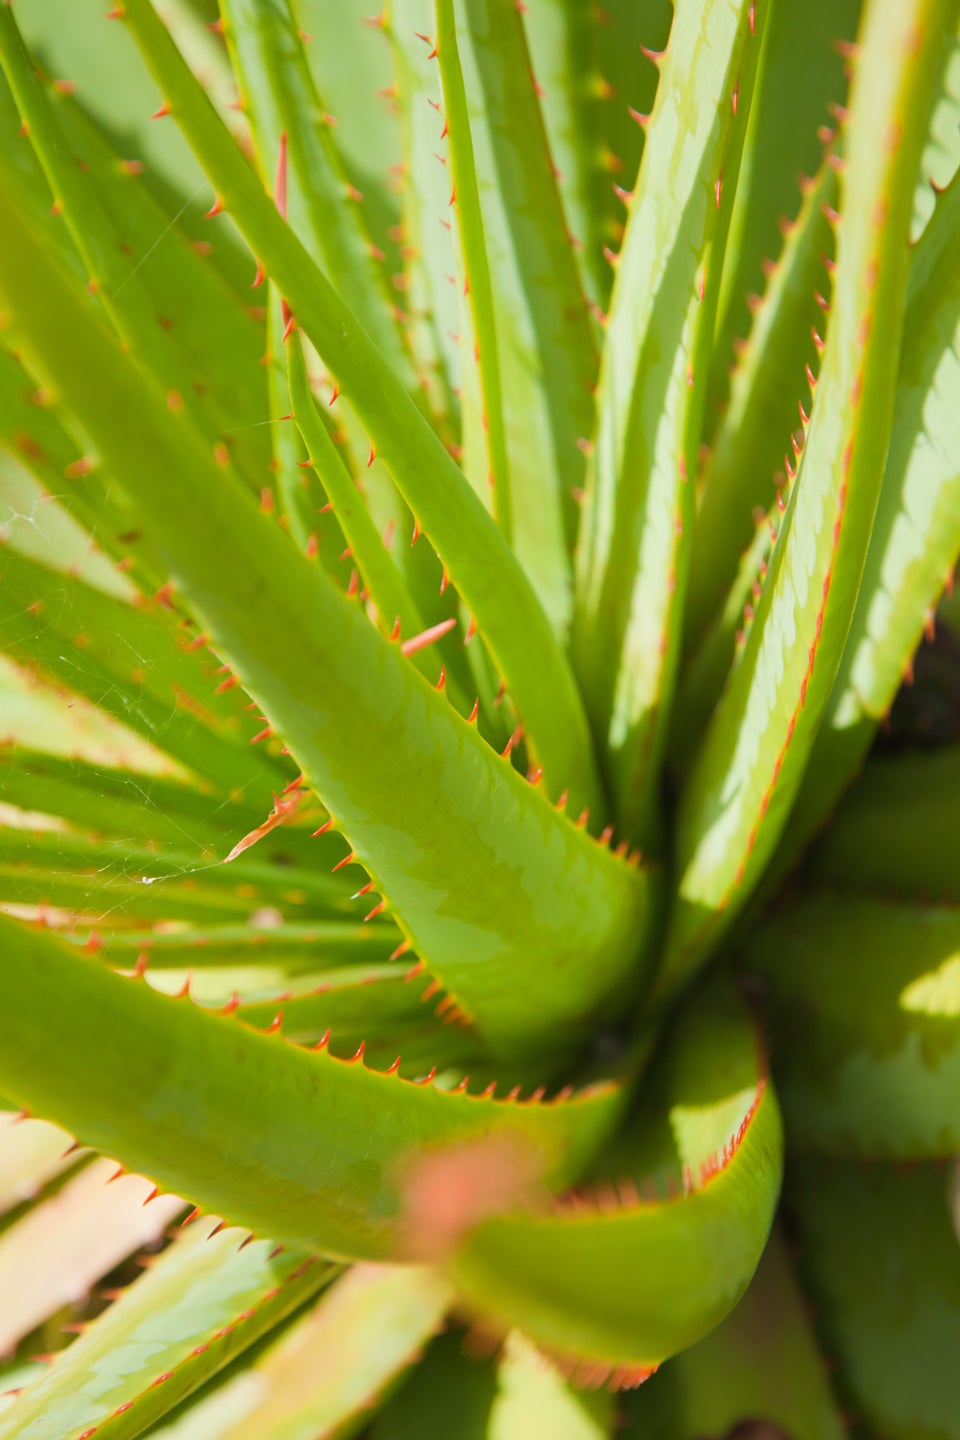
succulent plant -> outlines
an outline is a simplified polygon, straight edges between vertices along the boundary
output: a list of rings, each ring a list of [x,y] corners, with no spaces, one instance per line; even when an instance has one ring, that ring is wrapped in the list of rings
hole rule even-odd
[[[946,1163],[960,1151],[960,747],[951,573],[960,549],[960,5],[949,0],[605,0],[394,0],[372,21],[348,0],[124,0],[10,0],[0,7],[0,473],[5,519],[0,567],[0,1377],[1,1440],[246,1440],[668,1437],[960,1437],[960,1248]]]

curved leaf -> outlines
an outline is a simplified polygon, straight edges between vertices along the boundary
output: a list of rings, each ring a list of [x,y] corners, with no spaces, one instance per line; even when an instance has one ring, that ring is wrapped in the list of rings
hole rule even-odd
[[[777,1426],[794,1440],[845,1440],[847,1430],[832,1394],[824,1361],[819,1352],[782,1237],[774,1229],[748,1291],[727,1319],[704,1340],[673,1358],[636,1395],[626,1397],[628,1440],[645,1440],[652,1436],[669,1436],[671,1440],[700,1440],[752,1433],[756,1426],[759,1440],[767,1426]]]
[[[507,1135],[542,1166],[548,1183],[565,1184],[580,1172],[615,1123],[623,1103],[617,1085],[600,1083],[570,1100],[519,1103],[452,1093],[332,1058],[324,1047],[311,1052],[179,1000],[155,994],[143,982],[118,976],[87,956],[72,953],[49,935],[0,918],[0,1089],[14,1100],[52,1118],[97,1147],[194,1201],[253,1228],[329,1254],[352,1258],[385,1258],[397,1242],[402,1164],[421,1149]]]
[[[201,623],[284,737],[310,780],[423,958],[491,1040],[505,1050],[521,1039],[558,1050],[583,1035],[597,1009],[613,1007],[641,978],[650,885],[647,877],[584,835],[490,748],[367,619],[215,463],[181,417],[169,415],[162,400],[88,314],[0,197],[7,224],[0,277],[49,372],[123,480]],[[381,819],[386,796],[403,817],[400,833]],[[472,885],[456,887],[456,907],[449,900],[452,878],[469,871]],[[386,724],[393,743],[382,744]]]
[[[607,1182],[559,1201],[552,1212],[506,1215],[481,1225],[449,1262],[452,1276],[472,1302],[504,1323],[516,1323],[543,1347],[569,1357],[574,1378],[586,1383],[637,1384],[666,1357],[693,1343],[719,1322],[743,1294],[762,1253],[773,1216],[780,1182],[781,1128],[776,1099],[765,1079],[756,1034],[741,1005],[729,991],[713,988],[681,1017],[647,1091],[641,1091],[639,1126],[603,1164],[630,1164],[632,1177],[618,1186]],[[642,1187],[652,1165],[674,1193],[645,1200]]]

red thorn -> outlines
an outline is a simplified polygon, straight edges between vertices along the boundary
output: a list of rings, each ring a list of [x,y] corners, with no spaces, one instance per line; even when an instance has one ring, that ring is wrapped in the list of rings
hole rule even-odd
[[[296,320],[294,315],[288,310],[281,340],[285,343],[296,328]],[[283,302],[283,308],[286,309],[286,302]]]
[[[445,689],[446,681],[446,673],[445,666],[442,665],[439,678],[435,686],[436,691],[442,691]]]
[[[331,1029],[328,1027],[317,1043],[313,1048],[318,1051],[326,1048],[329,1043],[331,1036]]]
[[[457,623],[456,617],[448,617],[448,618],[410,638],[401,644],[401,653],[405,656],[410,656],[419,652],[431,645],[448,633]]]
[[[254,280],[250,287],[254,289],[259,288],[265,279],[265,273],[262,262],[258,261]]]
[[[345,1063],[352,1064],[362,1061],[365,1049],[365,1041],[361,1040],[357,1049],[355,1052]]]
[[[224,211],[224,203],[220,197],[216,196],[213,204],[206,214],[204,218],[213,218]]]
[[[332,867],[332,874],[336,872],[348,865],[354,863],[356,856],[355,851],[351,850],[344,858]]]
[[[467,719],[467,723],[470,724],[476,723],[479,710],[479,698],[477,697],[474,702],[473,706]]]
[[[283,1012],[281,1009],[266,1028],[266,1033],[273,1033],[281,1029],[283,1020]]]
[[[415,964],[404,976],[404,983],[408,983],[414,979],[424,971],[426,967],[424,959],[420,958]]]
[[[366,923],[378,915],[386,908],[387,902],[385,899],[381,899],[363,918]]]
[[[200,1207],[195,1205],[180,1223],[180,1229],[184,1228],[196,1219],[201,1213]]]
[[[376,457],[375,448],[373,444],[371,443],[366,464],[367,469],[371,467]]]
[[[401,1057],[399,1054],[390,1066],[389,1066],[387,1070],[383,1072],[386,1075],[394,1074],[398,1072],[401,1064]]]
[[[327,832],[335,824],[334,819],[332,816],[319,827],[312,833],[311,838],[315,838]]]
[[[171,107],[169,103],[165,101],[150,115],[149,119],[158,119],[168,117],[171,113]]]
[[[404,938],[398,946],[393,951],[388,958],[391,961],[397,960],[411,949],[412,945],[412,941],[408,938]]]
[[[280,134],[279,140],[274,192],[274,196],[276,207],[282,218],[287,220],[287,136],[285,131]]]

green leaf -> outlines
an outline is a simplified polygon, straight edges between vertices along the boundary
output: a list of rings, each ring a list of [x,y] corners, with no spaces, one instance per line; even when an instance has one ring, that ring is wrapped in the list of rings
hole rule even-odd
[[[260,751],[252,750],[240,726],[251,727],[235,694],[218,690],[219,676],[202,646],[189,648],[196,637],[182,629],[160,601],[130,605],[69,576],[37,564],[7,546],[0,555],[0,646],[16,663],[41,670],[120,720],[214,786],[228,790],[259,786],[265,796],[286,777],[282,768]]]
[[[790,1171],[788,1199],[799,1231],[801,1269],[817,1308],[818,1329],[837,1366],[836,1384],[851,1410],[871,1431],[893,1440],[953,1440],[960,1435],[960,1378],[955,1361],[960,1338],[960,1249],[951,1223],[944,1175],[930,1166],[908,1171],[885,1167],[805,1160]]]
[[[440,4],[439,57],[467,292],[473,314],[496,512],[558,633],[566,635],[572,606],[570,549],[577,519],[573,491],[582,485],[584,462],[578,445],[592,432],[597,354],[551,160],[521,14],[511,0],[470,0],[456,25],[451,5]],[[509,520],[501,516],[497,481],[502,473]],[[487,368],[499,394],[487,394]]]
[[[196,253],[155,205],[137,179],[141,164],[118,157],[66,97],[54,108],[23,44],[10,6],[0,12],[0,57],[31,142],[43,165],[58,211],[69,229],[87,269],[89,282],[124,341],[153,373],[172,407],[185,407],[213,444],[223,427],[234,428],[262,402],[256,329],[209,267],[198,263]],[[193,382],[212,373],[219,378],[214,388]]]
[[[159,927],[155,930],[107,932],[101,936],[103,958],[117,968],[133,969],[140,952],[147,952],[152,973],[161,970],[192,970],[263,967],[281,972],[288,977],[306,974],[319,965],[336,967],[353,962],[364,966],[380,959],[382,947],[395,945],[397,932],[381,923],[364,924],[346,920],[304,921],[261,924],[251,920],[237,925]]]
[[[605,747],[619,816],[627,830],[647,845],[655,834],[656,778],[679,656],[680,626],[694,516],[694,488],[709,356],[727,226],[767,6],[721,3],[680,9],[673,27],[617,266],[600,378],[597,437],[578,549],[574,655],[595,731]]]
[[[904,753],[870,759],[859,783],[850,791],[810,859],[810,873],[818,882],[876,894],[923,901],[931,898],[946,904],[960,902],[960,858],[954,843],[957,809],[960,799],[960,748],[947,747],[926,752]]]
[[[677,847],[679,882],[659,983],[661,996],[668,993],[702,962],[751,891],[784,827],[827,706],[856,602],[889,441],[908,257],[909,206],[939,49],[957,14],[952,0],[877,0],[867,14],[854,83],[842,181],[842,216],[829,335],[800,465],[743,655],[720,700],[680,807]]]
[[[221,856],[230,848],[227,838],[251,829],[261,817],[253,802],[236,795],[218,796],[215,804],[211,803],[212,789],[161,778],[132,769],[122,770],[93,765],[81,759],[47,755],[18,744],[11,750],[0,748],[0,779],[6,804],[64,819],[84,831],[178,848],[193,846]]]
[[[202,1398],[181,1418],[155,1432],[157,1440],[313,1440],[356,1433],[436,1331],[452,1298],[448,1287],[436,1271],[416,1266],[395,1267],[360,1265],[336,1281],[312,1309],[298,1320],[248,1368]]]
[[[826,818],[863,760],[880,722],[888,711],[925,630],[930,631],[938,598],[960,554],[960,259],[956,239],[960,216],[960,175],[944,193],[912,257],[891,442],[875,522],[851,628],[793,821],[777,858],[777,873],[787,866]]]
[[[776,1099],[764,1076],[754,1028],[732,991],[714,987],[683,1014],[640,1100],[637,1125],[597,1167],[608,1177],[555,1203],[552,1209],[490,1219],[469,1236],[449,1263],[454,1280],[477,1307],[506,1324],[513,1323],[546,1349],[569,1358],[571,1372],[582,1383],[635,1386],[664,1359],[698,1340],[723,1318],[743,1294],[764,1248],[780,1184],[781,1128]],[[643,1193],[652,1171],[669,1187],[666,1195]],[[626,1182],[611,1183],[626,1165],[631,1171]]]
[[[288,744],[412,943],[488,1038],[505,1050],[521,1040],[558,1050],[583,1036],[597,1010],[613,1008],[641,979],[651,879],[579,831],[490,747],[371,624],[256,506],[251,496],[213,462],[182,416],[170,416],[162,400],[98,325],[10,213],[0,277],[52,378],[90,430],[111,467],[122,478],[200,623]],[[403,815],[404,847],[380,818],[386,796]],[[471,887],[458,887],[456,910],[436,904],[456,873],[472,875]],[[215,758],[230,765],[231,757],[219,748]]]
[[[335,1277],[337,1268],[296,1251],[277,1250],[269,1239],[246,1243],[237,1229],[213,1231],[205,1219],[184,1234],[46,1369],[42,1377],[31,1382],[12,1406],[0,1416],[0,1438],[14,1440],[47,1440],[52,1433],[65,1437],[96,1436],[100,1440],[124,1440],[139,1434]]]
[[[291,228],[326,274],[398,378],[412,391],[416,381],[408,354],[403,347],[383,274],[364,223],[362,208],[343,169],[335,138],[336,132],[315,85],[291,0],[222,0],[225,39],[251,124],[263,184],[272,186],[282,142],[287,169],[286,200]]]
[[[440,93],[439,74],[429,48],[420,37],[432,29],[435,17],[434,0],[390,0],[383,13],[388,16],[387,33],[392,45],[396,92],[404,97],[399,116],[402,151],[401,219],[405,256],[404,270],[395,277],[409,315],[407,336],[422,382],[426,381],[434,413],[448,415],[454,424],[459,420],[461,373],[461,298],[455,282],[457,262],[449,211],[449,179],[437,151],[443,126],[436,109]]]
[[[547,1184],[570,1183],[608,1135],[622,1108],[621,1089],[612,1083],[597,1084],[570,1100],[518,1103],[444,1091],[333,1058],[324,1048],[308,1051],[181,1000],[154,994],[142,980],[120,977],[88,957],[71,952],[47,934],[0,918],[4,941],[0,966],[0,1089],[13,1100],[52,1118],[93,1145],[186,1197],[251,1228],[343,1258],[385,1258],[397,1244],[402,1212],[403,1165],[422,1149],[505,1136],[541,1164]],[[141,1095],[143,1107],[129,1104],[130,1095]]]
[[[129,0],[124,14],[219,194],[318,351],[337,376],[342,391],[366,426],[376,451],[439,554],[501,670],[521,714],[529,742],[555,789],[568,788],[573,805],[588,804],[596,816],[603,808],[584,711],[566,660],[516,557],[441,442],[335,290],[279,216],[247,162],[227,134],[147,0]]]
[[[960,1149],[960,917],[954,909],[905,904],[828,891],[816,891],[780,912],[743,947],[743,964],[765,977],[770,990],[769,1013],[776,1074],[791,1146],[853,1157],[912,1159],[949,1157]]]
[[[837,110],[847,99],[848,78],[843,51],[856,37],[864,0],[809,0],[802,6],[774,0],[765,36],[756,93],[747,132],[743,165],[732,217],[730,242],[724,268],[706,421],[709,436],[718,418],[710,411],[726,399],[728,383],[725,372],[736,350],[736,337],[748,333],[750,293],[761,291],[765,262],[780,251],[784,217],[795,218],[800,200],[797,177],[814,174],[820,163],[823,129],[839,125]],[[789,388],[789,400],[794,406],[799,394],[799,375],[793,375]],[[813,315],[794,338],[807,344]],[[819,279],[808,287],[805,299],[809,304],[815,290],[824,290]],[[782,447],[792,426],[783,429],[779,442]]]
[[[739,560],[751,540],[755,509],[768,510],[796,464],[790,437],[803,439],[798,405],[809,411],[811,390],[803,369],[817,367],[817,352],[810,330],[823,328],[824,320],[814,295],[830,298],[830,278],[825,261],[833,257],[834,231],[822,209],[836,204],[838,179],[829,161],[837,156],[831,150],[821,164],[816,178],[807,188],[799,214],[787,232],[778,261],[770,271],[762,302],[755,308],[752,326],[732,375],[726,408],[714,435],[703,478],[692,545],[690,582],[684,617],[686,652],[694,651],[733,581]]]
[[[764,1429],[763,1421],[778,1426],[794,1440],[844,1440],[848,1432],[834,1401],[824,1362],[819,1352],[782,1238],[774,1229],[747,1293],[725,1321],[701,1342],[673,1358],[634,1396],[625,1397],[628,1414],[627,1440],[645,1440],[669,1436],[671,1440],[718,1440],[752,1423]]]

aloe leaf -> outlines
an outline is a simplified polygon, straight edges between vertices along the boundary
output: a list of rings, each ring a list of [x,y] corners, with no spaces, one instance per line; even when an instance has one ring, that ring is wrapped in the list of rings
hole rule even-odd
[[[924,632],[930,628],[938,599],[960,555],[960,396],[960,257],[955,240],[960,219],[960,176],[943,195],[912,257],[891,441],[882,488],[853,621],[789,835],[785,837],[777,863],[785,867],[826,818],[861,763],[878,726],[889,709]]]
[[[622,823],[646,844],[655,835],[655,782],[679,655],[680,625],[694,514],[694,487],[709,355],[727,224],[767,7],[744,2],[681,10],[675,19],[617,268],[600,379],[596,446],[578,547],[574,654],[596,734],[602,738]]]
[[[439,72],[421,35],[431,33],[435,15],[433,0],[391,0],[382,13],[388,18],[385,29],[392,46],[395,91],[404,97],[399,112],[401,150],[400,193],[403,268],[392,280],[409,315],[407,337],[423,383],[427,384],[433,412],[446,418],[456,427],[459,420],[461,371],[461,300],[456,283],[457,260],[449,211],[449,177],[438,149],[442,128],[437,109],[440,93]]]
[[[480,1226],[454,1255],[449,1266],[458,1286],[482,1311],[518,1325],[539,1344],[570,1359],[570,1371],[583,1382],[632,1386],[644,1378],[664,1359],[698,1340],[722,1319],[743,1294],[763,1251],[779,1191],[782,1138],[778,1104],[764,1076],[756,1032],[733,993],[714,987],[682,1016],[646,1092],[641,1090],[639,1127],[602,1165],[631,1165],[631,1176],[618,1186],[606,1180],[555,1203],[554,1210],[501,1216]],[[641,1187],[652,1163],[673,1186],[672,1194],[644,1199]]]
[[[186,196],[194,192],[202,176],[186,144],[173,127],[166,127],[149,121],[162,98],[122,27],[109,21],[98,0],[17,0],[17,17],[28,44],[54,76],[82,91],[92,102],[96,118],[107,132],[126,135],[131,154],[162,174]]]
[[[734,578],[740,557],[750,542],[754,509],[768,510],[775,498],[775,483],[784,486],[797,461],[790,444],[791,435],[803,434],[798,405],[810,410],[809,384],[803,376],[806,365],[811,375],[818,362],[811,331],[825,326],[817,295],[827,304],[831,281],[823,258],[832,259],[835,234],[823,210],[836,204],[838,180],[830,162],[836,155],[830,151],[805,194],[798,216],[788,230],[777,262],[771,269],[762,301],[756,308],[749,336],[732,374],[727,405],[712,440],[702,484],[693,539],[690,580],[684,617],[685,650],[690,653],[703,635]]]
[[[586,253],[592,253],[594,267],[600,262],[612,273],[610,257],[623,235],[623,207],[636,180],[646,140],[643,118],[651,113],[659,81],[657,55],[666,50],[674,13],[670,0],[610,0],[601,13],[599,26],[595,26],[596,68],[586,74],[588,93],[599,98],[596,115],[597,131],[588,145],[585,162],[591,181],[589,205],[592,217],[583,236]],[[599,297],[601,306],[606,306],[610,295],[609,272]]]
[[[105,304],[132,314],[135,306],[126,299],[129,288],[139,288],[149,346],[140,361],[156,371],[157,342],[150,320],[168,337],[179,375],[170,376],[189,400],[193,392],[212,432],[225,446],[250,483],[257,485],[268,453],[262,427],[248,422],[266,412],[260,361],[263,345],[262,327],[248,289],[248,270],[244,271],[244,287],[239,293],[219,262],[224,246],[211,239],[211,223],[200,218],[205,230],[189,224],[190,204],[176,192],[166,196],[152,175],[101,132],[74,96],[47,89],[47,99],[64,141],[82,168],[86,187],[93,188],[110,230],[102,239],[121,256],[111,264],[116,290],[112,295],[102,286]],[[185,373],[193,383],[184,387]]]
[[[206,891],[216,905],[216,892],[224,891],[237,897],[237,903],[226,902],[230,908],[243,909],[257,893],[278,898],[297,894],[303,907],[323,910],[345,896],[346,886],[324,871],[290,862],[288,854],[278,866],[257,857],[256,852],[239,857],[226,866],[221,855],[211,860],[188,852],[157,848],[149,843],[139,846],[126,839],[99,839],[63,830],[29,832],[28,845],[21,830],[4,826],[0,830],[0,861],[11,866],[27,857],[34,871],[86,883],[94,897],[108,898],[112,883],[148,886],[203,875],[198,892]]]
[[[576,443],[592,431],[596,348],[552,165],[520,12],[507,0],[471,0],[459,24],[445,0],[438,8],[438,44],[455,202],[484,401],[484,418],[496,512],[557,631],[565,636],[572,611],[570,549],[576,518],[572,492],[583,483],[583,457]]]
[[[172,331],[161,325],[156,296],[146,286],[141,266],[132,265],[124,250],[124,232],[117,236],[97,191],[79,165],[34,68],[17,27],[12,8],[5,6],[0,14],[0,58],[30,138],[43,166],[58,208],[89,271],[89,281],[124,340],[138,356],[146,358],[172,406],[185,407],[213,440],[216,433],[193,386],[184,384],[184,359]],[[257,374],[248,364],[239,368],[238,375]],[[123,173],[118,163],[114,181]]]
[[[919,239],[934,210],[937,192],[949,185],[960,164],[960,31],[955,31],[943,48],[935,102],[915,188],[911,235],[914,240]]]
[[[425,1267],[360,1265],[334,1282],[327,1292],[247,1369],[195,1404],[182,1419],[156,1432],[157,1440],[311,1440],[356,1433],[441,1324],[452,1295],[439,1273]]]
[[[409,980],[403,968],[396,965],[356,963],[336,969],[315,971],[291,977],[258,965],[203,968],[198,971],[167,969],[146,971],[149,985],[162,993],[177,995],[188,982],[193,1002],[209,1008],[221,1008],[226,1004],[236,1004],[236,1017],[256,1029],[267,1028],[281,1023],[287,1036],[321,1035],[329,1028],[332,1043],[341,1049],[348,1045],[352,1055],[361,1041],[388,1040],[412,1022],[425,1022],[432,1014],[423,997],[426,975]]]
[[[10,214],[1,273],[47,369],[95,436],[114,473],[120,474],[205,629],[289,743],[290,748],[421,955],[485,1033],[506,1048],[522,1037],[557,1050],[587,1030],[594,1012],[638,982],[638,953],[644,944],[650,878],[582,834],[496,754],[371,624],[208,457],[181,417],[171,417],[155,391],[138,375]],[[417,851],[396,847],[393,832],[378,820],[385,794],[404,812],[404,832],[420,838]],[[474,878],[449,916],[435,901],[457,871],[460,853]],[[542,1003],[530,1004],[537,969]],[[387,714],[395,745],[382,744]],[[544,902],[531,910],[531,893]],[[101,378],[111,376],[109,396]]]
[[[352,186],[343,171],[334,137],[336,132],[318,94],[307,61],[305,45],[290,0],[224,0],[221,6],[225,37],[251,123],[263,182],[272,184],[282,142],[288,168],[286,200],[291,226],[341,295],[394,372],[410,390],[416,383],[409,357],[402,344],[385,283]]]
[[[147,0],[130,0],[124,13],[184,129],[208,170],[210,179],[317,349],[336,374],[342,390],[368,429],[375,449],[441,557],[502,672],[522,716],[528,740],[555,788],[567,787],[573,804],[588,803],[596,816],[602,809],[585,716],[569,667],[516,557],[434,432],[323,273],[318,270],[265,195],[251,168],[228,136]]]
[[[889,901],[828,891],[815,891],[782,912],[752,937],[743,950],[744,964],[764,977],[770,989],[769,1013],[778,1085],[792,1146],[854,1157],[910,1159],[948,1157],[960,1149],[960,923],[955,909]]]
[[[266,793],[284,777],[283,770],[250,746],[240,730],[241,711],[231,693],[217,693],[215,668],[177,627],[174,617],[164,617],[162,604],[135,607],[99,592],[77,579],[40,566],[6,546],[0,558],[0,646],[17,663],[37,667],[98,705],[213,784],[226,790],[259,783]]]
[[[214,1228],[205,1219],[181,1236],[30,1385],[0,1418],[2,1440],[40,1440],[53,1432],[65,1436],[97,1435],[105,1440],[123,1440],[138,1435],[334,1278],[337,1268],[296,1251],[277,1250],[269,1239],[242,1244],[241,1231]]]
[[[366,213],[366,226],[377,245],[385,252],[387,265],[397,259],[396,240],[391,232],[400,219],[395,176],[401,157],[396,95],[392,92],[394,80],[386,36],[385,10],[372,11],[368,0],[347,0],[333,8],[323,0],[293,0],[293,12],[305,37],[307,58],[317,89],[332,113],[341,163],[362,197],[358,202]]]
[[[111,1184],[117,1165],[100,1159],[69,1178],[56,1194],[41,1199],[0,1234],[0,1349],[8,1354],[19,1342],[66,1305],[84,1295],[138,1248],[160,1242],[166,1228],[184,1207],[176,1196],[160,1196],[147,1208],[153,1186],[141,1177],[125,1176]]]
[[[424,621],[389,553],[336,445],[319,415],[310,387],[303,352],[298,338],[292,338],[287,348],[287,379],[295,420],[310,460],[327,496],[363,581],[378,612],[382,628],[389,634],[395,619],[400,621],[400,634],[408,638],[426,629]]]
[[[619,1419],[612,1395],[601,1391],[578,1391],[564,1381],[557,1368],[518,1331],[512,1331],[507,1337],[497,1372],[498,1392],[490,1415],[489,1440],[521,1440],[540,1431],[559,1440],[604,1440],[614,1434]]]
[[[810,874],[819,882],[883,896],[924,901],[931,898],[947,904],[960,902],[960,862],[954,842],[957,807],[960,794],[960,750],[952,746],[937,750],[876,757],[869,762],[861,780],[845,799],[810,860]]]
[[[154,930],[106,932],[100,936],[102,957],[117,968],[133,969],[141,953],[146,953],[153,978],[159,970],[189,970],[195,974],[203,969],[270,967],[289,978],[319,968],[343,966],[353,962],[364,966],[381,960],[384,945],[394,948],[397,932],[382,923],[363,924],[344,920],[287,921],[278,925],[271,914],[269,924],[261,924],[255,919],[235,925],[165,927]]]
[[[125,837],[130,840],[176,846],[219,847],[219,853],[226,853],[225,836],[251,827],[261,816],[236,796],[219,797],[212,805],[210,791],[131,770],[112,770],[77,759],[46,755],[19,745],[10,750],[0,749],[0,784],[7,804],[61,818],[90,833]]]
[[[58,497],[55,503],[87,532],[88,539],[95,536],[98,549],[117,563],[117,577],[129,572],[129,580],[147,594],[154,593],[166,582],[166,572],[156,556],[143,543],[124,500],[70,429],[68,416],[57,405],[51,405],[49,392],[24,367],[21,359],[0,346],[0,444],[7,453],[3,489],[7,500],[14,482],[8,479],[11,459],[37,481],[47,495]],[[129,593],[129,585],[114,585],[110,593]],[[64,489],[64,476],[69,478],[70,486]],[[34,553],[20,544],[25,553]]]
[[[848,1432],[831,1390],[826,1367],[815,1340],[783,1240],[775,1228],[745,1297],[720,1326],[696,1345],[674,1357],[636,1395],[624,1397],[628,1415],[626,1440],[645,1440],[649,1436],[670,1436],[672,1440],[699,1440],[706,1436],[727,1436],[745,1426],[778,1426],[795,1440],[842,1440]]]
[[[311,1052],[149,989],[144,982],[116,975],[88,957],[72,953],[48,935],[5,920],[0,1027],[0,1086],[13,1100],[45,1114],[157,1182],[245,1225],[332,1255],[384,1259],[398,1242],[403,1162],[425,1145],[434,1147],[505,1135],[539,1159],[548,1184],[566,1184],[582,1169],[618,1118],[622,1103],[619,1086],[604,1082],[567,1101],[520,1103],[449,1093],[332,1058],[323,1048]],[[126,1101],[130,1093],[155,1096],[155,1115],[149,1126]],[[42,1035],[31,1017],[44,1013]],[[107,1029],[113,1040],[105,1050],[100,1038]]]
[[[836,1365],[836,1384],[848,1407],[871,1431],[894,1440],[914,1440],[926,1435],[952,1440],[960,1434],[960,1381],[954,1361],[960,1339],[960,1252],[951,1222],[945,1177],[938,1167],[925,1166],[905,1171],[882,1165],[865,1167],[833,1161],[804,1160],[791,1170],[789,1198],[799,1232],[799,1263],[817,1311],[817,1326]]]
[[[843,210],[829,335],[812,416],[795,482],[744,652],[714,714],[680,808],[677,851],[680,877],[660,979],[661,995],[674,987],[704,958],[750,893],[785,825],[828,703],[856,602],[889,441],[908,257],[907,232],[912,180],[925,128],[931,72],[957,8],[939,0],[917,0],[909,5],[876,0],[867,13],[854,83],[841,189]],[[883,336],[883,343],[867,344],[870,335]],[[877,133],[888,136],[888,144],[877,146]]]
[[[749,328],[749,296],[761,290],[766,257],[775,257],[782,243],[778,234],[785,217],[794,220],[800,199],[796,177],[816,173],[824,127],[836,125],[838,108],[846,102],[848,85],[844,52],[856,37],[864,0],[813,0],[801,7],[775,1],[771,10],[745,145],[744,161],[731,221],[731,235],[721,291],[706,422],[708,435],[712,434],[715,417],[711,410],[723,402],[727,391],[726,369],[733,357],[737,339]],[[788,393],[795,406],[797,378],[792,376]],[[801,342],[809,338],[810,319],[799,333]],[[818,281],[809,287],[808,299],[823,286]],[[782,447],[789,425],[779,439]]]

